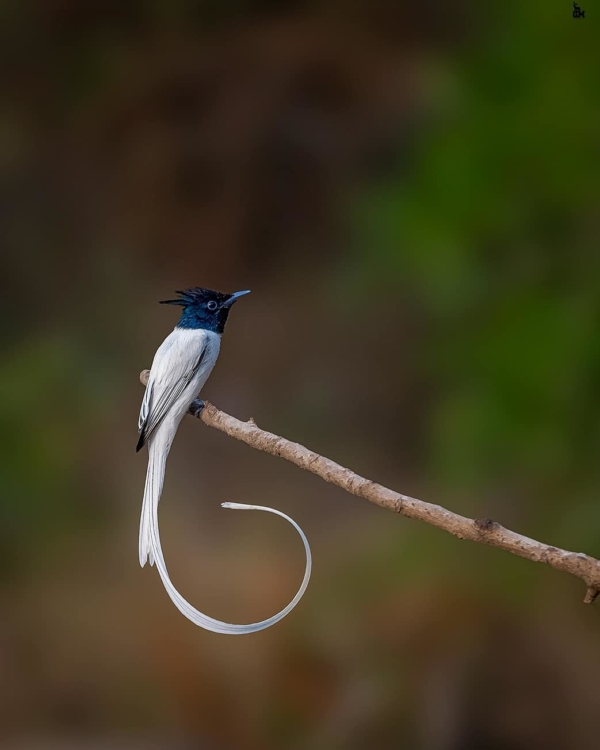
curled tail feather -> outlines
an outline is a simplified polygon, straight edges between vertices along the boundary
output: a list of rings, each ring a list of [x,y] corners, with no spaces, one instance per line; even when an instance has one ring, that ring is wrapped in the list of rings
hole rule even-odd
[[[266,629],[283,619],[296,605],[302,597],[309,583],[312,565],[311,551],[307,538],[298,524],[285,514],[270,507],[235,503],[222,503],[223,508],[246,510],[259,510],[279,515],[291,524],[301,537],[306,552],[306,566],[303,580],[296,594],[287,606],[278,613],[262,621],[245,625],[225,623],[202,613],[190,604],[177,590],[170,579],[161,547],[158,519],[158,505],[163,486],[168,450],[151,440],[149,444],[149,459],[140,526],[139,549],[140,563],[143,567],[148,559],[151,565],[155,563],[164,586],[170,598],[182,614],[195,624],[209,631],[232,635],[246,634]]]

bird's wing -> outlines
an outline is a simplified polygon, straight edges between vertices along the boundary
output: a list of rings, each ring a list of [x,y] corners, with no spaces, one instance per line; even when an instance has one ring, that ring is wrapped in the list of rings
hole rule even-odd
[[[163,343],[156,352],[143,400],[138,421],[139,438],[136,451],[141,449],[162,421],[173,405],[198,372],[202,364],[207,351],[207,336],[199,331],[192,347],[190,342],[181,337],[176,329]]]

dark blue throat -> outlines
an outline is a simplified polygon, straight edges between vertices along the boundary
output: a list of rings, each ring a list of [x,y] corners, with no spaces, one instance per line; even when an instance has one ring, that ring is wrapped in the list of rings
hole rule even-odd
[[[230,309],[229,307],[224,308],[220,308],[214,312],[208,311],[204,305],[201,306],[189,305],[184,307],[177,328],[184,329],[202,329],[221,334],[223,333]]]

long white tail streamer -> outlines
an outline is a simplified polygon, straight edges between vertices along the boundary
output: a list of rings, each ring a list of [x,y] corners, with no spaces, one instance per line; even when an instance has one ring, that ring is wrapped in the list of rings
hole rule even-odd
[[[140,529],[140,562],[143,566],[147,558],[143,551],[147,553],[151,564],[155,562],[161,579],[170,598],[182,614],[195,624],[209,631],[232,635],[239,635],[256,632],[270,627],[280,621],[295,607],[302,597],[309,583],[312,566],[312,557],[308,540],[299,525],[291,518],[282,512],[265,506],[226,502],[221,506],[229,509],[265,511],[282,517],[296,529],[302,540],[306,554],[306,566],[303,580],[296,594],[287,606],[278,613],[262,621],[245,625],[226,623],[205,615],[190,604],[177,590],[170,579],[163,554],[160,540],[158,518],[158,503],[162,489],[166,459],[163,452],[159,452],[160,459],[155,464],[156,454],[150,444],[147,480]]]

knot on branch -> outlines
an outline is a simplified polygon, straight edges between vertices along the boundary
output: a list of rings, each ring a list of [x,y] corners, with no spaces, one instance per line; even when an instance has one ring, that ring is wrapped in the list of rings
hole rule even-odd
[[[490,532],[494,530],[499,527],[499,524],[493,520],[489,518],[477,518],[473,520],[474,527],[475,526],[479,532]]]
[[[557,548],[552,546],[548,546],[542,553],[540,560],[545,563],[549,563],[549,562],[555,554],[559,552]]]

